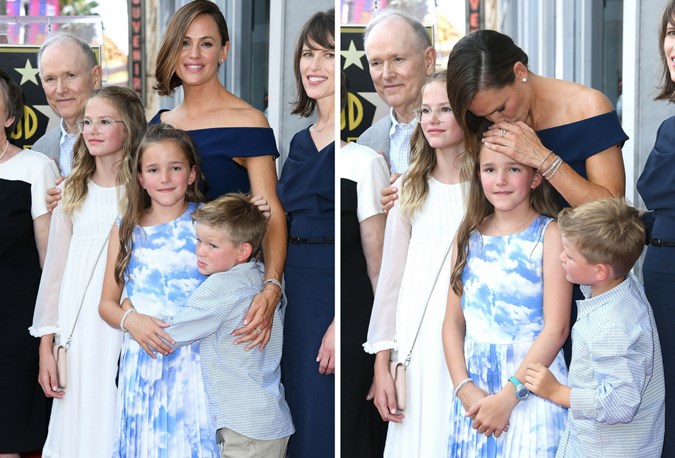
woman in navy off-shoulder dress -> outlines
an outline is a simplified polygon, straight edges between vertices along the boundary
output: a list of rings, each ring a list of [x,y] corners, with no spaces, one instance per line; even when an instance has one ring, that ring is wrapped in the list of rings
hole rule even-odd
[[[529,71],[527,54],[507,36],[493,30],[480,30],[463,37],[453,48],[447,64],[448,97],[458,121],[465,131],[465,143],[470,152],[476,152],[482,134],[482,142],[492,150],[508,155],[517,162],[538,169],[559,194],[563,205],[575,207],[585,202],[606,197],[624,196],[625,178],[621,148],[627,137],[609,100],[599,91],[571,82],[541,76]],[[569,366],[571,358],[571,340],[565,343],[565,358]],[[576,316],[576,304],[573,300],[570,326],[574,323]],[[583,298],[577,286],[574,291],[575,300]]]
[[[225,89],[218,77],[218,69],[229,53],[229,34],[224,17],[215,2],[193,1],[177,10],[167,27],[158,55],[155,73],[157,80],[156,88],[161,96],[171,95],[178,86],[182,86],[184,98],[180,104],[170,111],[162,110],[151,120],[151,124],[162,122],[186,131],[191,135],[198,149],[202,169],[206,177],[208,198],[212,199],[225,193],[238,191],[262,196],[269,204],[271,214],[267,231],[262,247],[265,265],[265,285],[262,292],[255,297],[246,317],[248,324],[235,332],[251,347],[259,344],[264,345],[269,339],[273,313],[281,296],[281,281],[285,259],[287,233],[282,208],[276,193],[277,178],[275,163],[278,153],[273,132],[262,113]]]
[[[672,296],[675,283],[675,264],[673,260],[675,253],[675,115],[664,121],[658,130],[655,145],[647,160],[643,171],[637,182],[637,188],[649,211],[642,216],[647,228],[649,243],[644,259],[642,270],[646,295],[652,307],[659,334],[662,349],[666,391],[666,430],[662,457],[675,456],[675,356],[672,351],[675,347],[675,309]],[[675,38],[671,31],[675,29],[675,0],[670,0],[664,11],[660,25],[660,42],[662,70],[662,88],[656,99],[675,103],[675,63],[670,59],[675,53]]]
[[[334,176],[335,143],[334,112],[335,79],[334,74],[334,10],[315,14],[304,26],[296,47],[294,65],[298,94],[293,113],[309,118],[316,109],[317,117],[315,124],[297,133],[291,142],[289,156],[284,164],[278,187],[278,193],[286,211],[289,237],[285,276],[288,303],[285,313],[282,364],[282,377],[296,432],[289,442],[288,457],[296,458],[332,457],[334,448],[334,371],[335,361],[334,346],[334,262],[335,256],[334,233]]]

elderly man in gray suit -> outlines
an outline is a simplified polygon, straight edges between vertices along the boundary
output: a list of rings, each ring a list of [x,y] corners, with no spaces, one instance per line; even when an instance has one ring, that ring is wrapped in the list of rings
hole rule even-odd
[[[364,34],[364,46],[369,64],[370,74],[377,93],[391,106],[390,115],[376,122],[358,138],[357,143],[364,145],[383,153],[392,173],[397,175],[405,172],[408,166],[410,150],[410,139],[416,122],[414,110],[421,105],[421,89],[427,78],[435,69],[436,52],[431,43],[428,33],[422,23],[398,11],[390,10],[380,15],[369,23]]]
[[[65,34],[55,34],[44,43],[38,53],[38,66],[39,74],[47,100],[51,108],[61,119],[59,126],[52,129],[35,142],[32,148],[56,160],[61,176],[67,176],[72,169],[73,148],[78,132],[76,122],[83,114],[86,102],[92,91],[101,85],[102,71],[90,46],[74,36]]]

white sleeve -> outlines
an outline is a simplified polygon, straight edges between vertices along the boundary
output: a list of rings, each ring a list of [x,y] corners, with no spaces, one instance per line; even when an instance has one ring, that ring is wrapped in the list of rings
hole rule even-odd
[[[400,198],[388,214],[385,230],[381,268],[376,290],[366,343],[363,345],[366,352],[373,353],[388,349],[396,349],[396,323],[397,307],[401,282],[406,262],[411,232],[411,220],[400,212]],[[401,178],[394,184],[400,189]]]
[[[381,204],[381,190],[389,184],[389,171],[385,159],[380,155],[376,153],[367,160],[363,172],[357,181],[357,194],[358,198],[357,209],[357,216],[359,223],[372,216],[382,213]]]
[[[33,323],[29,330],[30,334],[37,337],[53,333],[59,333],[59,319],[58,314],[60,291],[72,234],[72,220],[62,212],[62,207],[60,203],[53,211],[50,224],[47,251],[39,287],[34,313]],[[41,194],[44,202],[45,194]],[[59,187],[63,188],[63,184]]]

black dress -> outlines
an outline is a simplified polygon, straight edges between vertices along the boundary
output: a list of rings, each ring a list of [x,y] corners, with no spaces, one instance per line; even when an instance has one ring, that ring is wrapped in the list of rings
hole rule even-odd
[[[387,166],[382,157],[373,151],[351,144],[342,148],[339,155],[341,178],[341,336],[340,342],[341,356],[340,378],[341,382],[341,451],[343,456],[368,458],[382,457],[387,433],[387,423],[382,420],[372,401],[365,400],[373,378],[374,355],[365,352],[362,345],[366,340],[373,302],[373,289],[367,273],[367,266],[361,239],[360,222],[371,216],[381,213],[379,198],[380,189],[388,183]]]
[[[49,418],[49,402],[38,383],[39,359],[38,349],[40,341],[29,335],[28,329],[31,325],[41,272],[33,227],[33,220],[46,213],[45,199],[47,187],[53,187],[57,175],[54,163],[41,153],[24,150],[0,165],[0,286],[4,295],[0,309],[0,389],[3,399],[0,404],[0,453],[22,452],[38,450],[43,446],[46,437]]]

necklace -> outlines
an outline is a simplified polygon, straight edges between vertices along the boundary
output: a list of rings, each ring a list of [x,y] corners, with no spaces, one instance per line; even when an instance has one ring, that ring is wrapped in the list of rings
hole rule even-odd
[[[531,220],[532,216],[533,215],[528,215],[524,222],[520,224],[517,228],[513,229],[508,233],[506,233],[500,229],[496,222],[495,218],[493,213],[492,218],[492,223],[500,235],[505,236],[514,234],[518,232]]]
[[[3,158],[8,149],[9,144],[9,140],[7,139],[5,146],[4,146],[1,154],[0,155],[0,161]]]
[[[326,127],[333,124],[334,123],[328,122],[322,128],[318,128],[316,124],[313,125],[313,130],[318,133],[321,132],[326,129]]]

